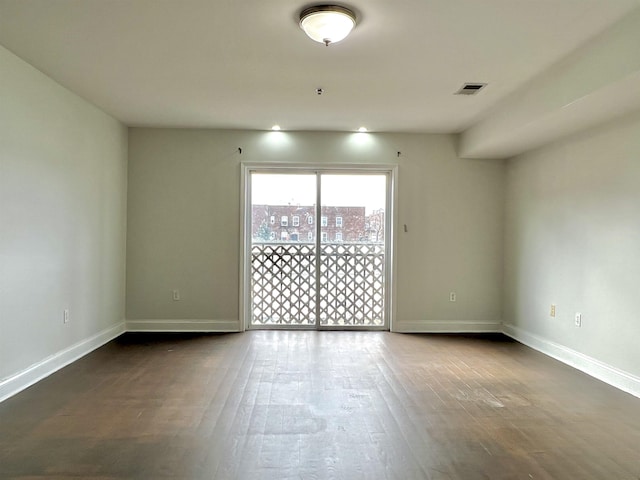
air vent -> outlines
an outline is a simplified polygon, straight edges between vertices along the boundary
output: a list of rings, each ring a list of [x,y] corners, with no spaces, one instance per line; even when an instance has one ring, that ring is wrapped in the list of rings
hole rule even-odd
[[[459,95],[475,95],[488,84],[485,83],[466,83],[454,94]]]

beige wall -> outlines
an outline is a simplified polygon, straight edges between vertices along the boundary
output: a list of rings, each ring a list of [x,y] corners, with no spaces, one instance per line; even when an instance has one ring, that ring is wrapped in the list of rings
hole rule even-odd
[[[505,323],[508,330],[524,341],[607,380],[640,394],[640,316],[638,312],[640,276],[640,115],[636,114],[509,161],[507,179],[505,261]],[[583,313],[582,328],[574,327],[575,312]],[[557,317],[549,317],[551,303],[557,304]]]
[[[0,47],[0,235],[0,398],[25,386],[121,332],[124,326],[127,131],[123,125],[65,89],[6,50]],[[63,324],[63,309],[69,309],[70,323]]]
[[[129,134],[129,171],[127,289],[127,321],[131,329],[173,329],[204,328],[239,329],[239,294],[241,163],[278,162],[327,164],[398,164],[398,225],[407,224],[408,232],[399,231],[397,239],[397,306],[396,329],[467,330],[500,328],[501,316],[504,166],[501,161],[459,160],[455,153],[454,137],[445,135],[266,132],[131,128]],[[180,289],[181,301],[171,301],[172,289]],[[449,291],[457,291],[457,303],[449,303]]]

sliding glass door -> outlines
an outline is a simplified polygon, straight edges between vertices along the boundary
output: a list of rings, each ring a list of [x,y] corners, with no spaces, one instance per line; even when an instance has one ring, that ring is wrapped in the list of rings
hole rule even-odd
[[[245,242],[247,249],[244,285],[246,294],[243,300],[249,328],[378,329],[388,329],[390,263],[388,239],[391,231],[389,214],[391,173],[383,171],[314,171],[249,169],[245,172],[246,204]]]
[[[315,237],[316,221],[316,174],[267,174],[251,173],[251,228],[250,249],[251,253],[250,298],[250,325],[254,327],[263,326],[316,327],[316,246]]]
[[[319,268],[319,324],[324,327],[380,327],[385,325],[385,234],[386,176],[370,174],[321,174],[321,210]]]

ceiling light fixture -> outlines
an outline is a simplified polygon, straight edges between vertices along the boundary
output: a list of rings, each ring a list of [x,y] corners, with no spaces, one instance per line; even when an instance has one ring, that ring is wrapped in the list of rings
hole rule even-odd
[[[271,129],[273,131],[280,131],[281,129],[282,128],[278,125],[273,125]]]
[[[368,131],[366,127],[363,126],[358,128],[358,132],[363,133],[367,132]]]
[[[317,42],[324,43],[327,47],[330,43],[334,43],[344,39],[356,25],[356,18],[354,12],[344,7],[333,5],[320,5],[307,8],[302,11],[300,15],[300,26],[310,38]]]

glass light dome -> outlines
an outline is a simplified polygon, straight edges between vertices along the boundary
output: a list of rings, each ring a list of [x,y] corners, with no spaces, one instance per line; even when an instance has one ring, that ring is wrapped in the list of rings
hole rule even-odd
[[[311,39],[320,43],[327,45],[343,40],[349,34],[356,24],[355,14],[350,10],[344,7],[328,5],[316,6],[308,8],[301,12],[300,17],[300,26]]]

